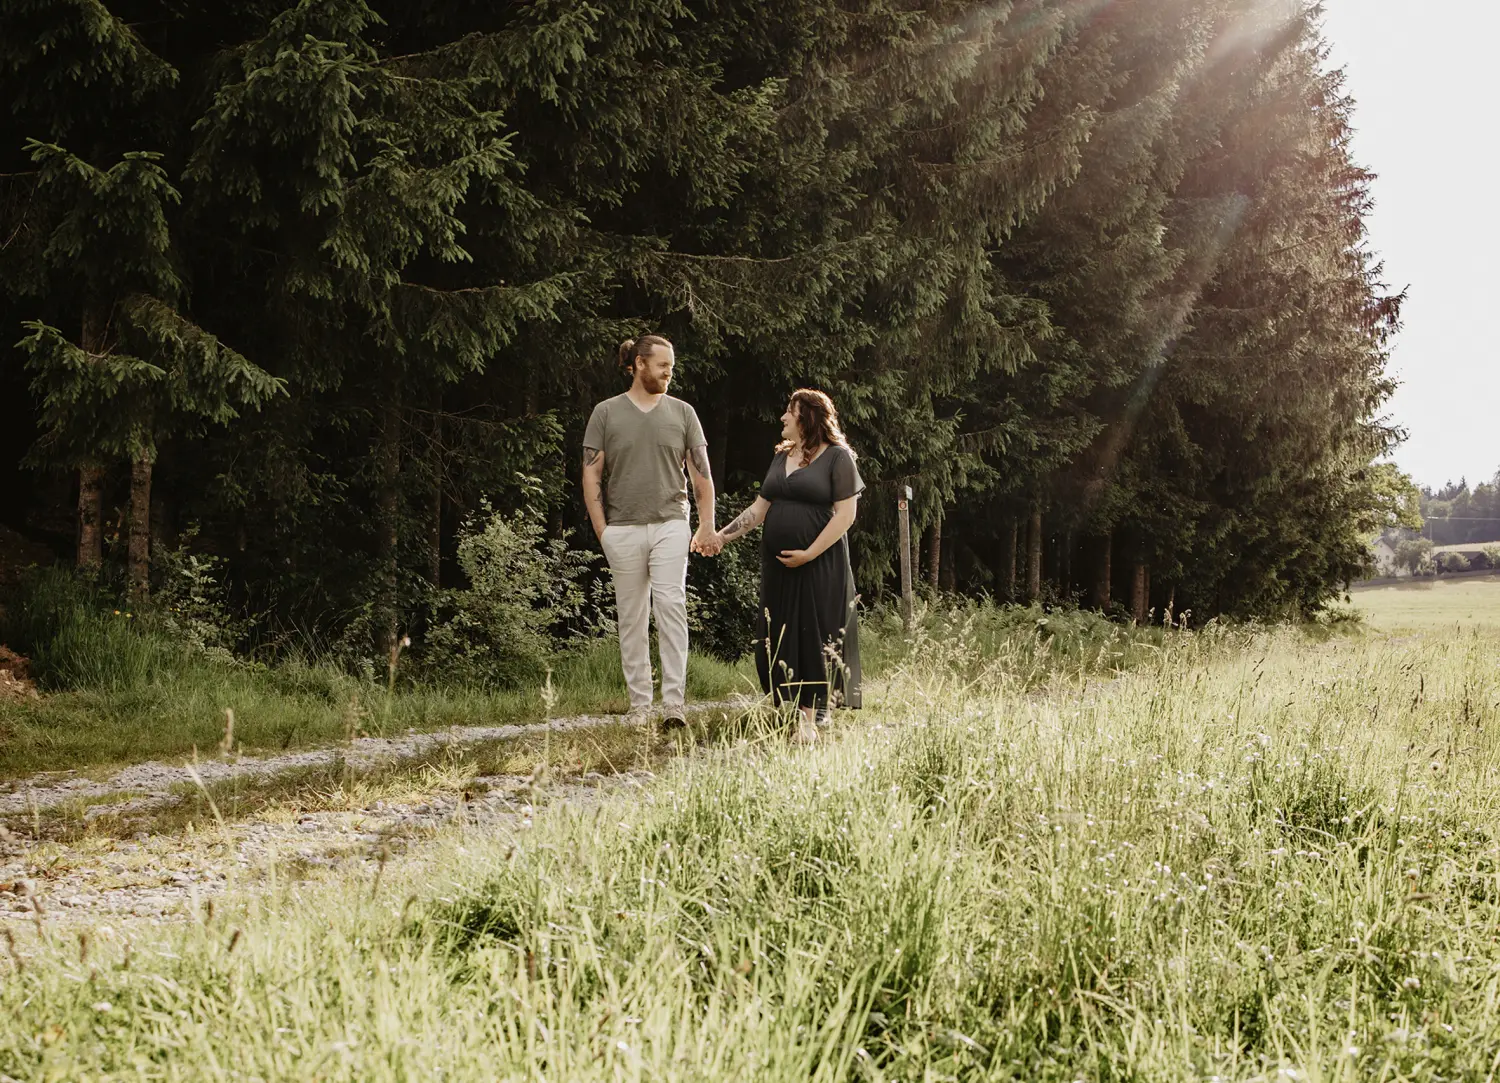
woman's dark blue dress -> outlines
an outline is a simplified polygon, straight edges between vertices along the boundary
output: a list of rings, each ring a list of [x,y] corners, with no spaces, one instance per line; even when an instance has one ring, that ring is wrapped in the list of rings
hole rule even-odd
[[[808,549],[832,518],[834,502],[856,496],[864,489],[852,454],[844,447],[830,444],[810,465],[786,474],[787,452],[777,453],[759,492],[770,503],[762,539],[760,612],[757,620],[755,649],[761,686],[776,702],[808,707],[840,706],[858,709],[861,705],[856,599],[847,534],[820,556],[798,568],[787,568],[776,557],[784,550]]]

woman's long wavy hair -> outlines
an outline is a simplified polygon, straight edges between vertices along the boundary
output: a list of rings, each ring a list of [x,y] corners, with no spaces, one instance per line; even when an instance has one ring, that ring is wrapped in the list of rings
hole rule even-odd
[[[813,455],[825,444],[839,446],[854,454],[841,427],[837,410],[829,396],[822,391],[804,388],[794,391],[791,397],[791,405],[803,436],[801,465],[807,465]],[[788,440],[777,444],[776,452],[790,452],[794,444]]]

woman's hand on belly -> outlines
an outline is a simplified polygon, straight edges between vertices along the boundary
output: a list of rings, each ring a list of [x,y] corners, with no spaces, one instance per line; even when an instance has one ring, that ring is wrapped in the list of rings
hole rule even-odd
[[[785,566],[789,568],[797,568],[807,563],[814,558],[806,549],[795,549],[793,550],[782,550],[777,559]]]

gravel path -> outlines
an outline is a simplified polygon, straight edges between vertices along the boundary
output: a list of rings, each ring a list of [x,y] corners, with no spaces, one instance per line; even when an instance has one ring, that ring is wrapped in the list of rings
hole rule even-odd
[[[161,922],[181,920],[227,890],[255,890],[277,879],[311,877],[355,864],[375,870],[448,824],[463,823],[500,831],[525,831],[540,808],[560,802],[576,805],[598,800],[602,794],[642,784],[653,777],[647,770],[608,775],[593,773],[540,786],[529,776],[481,776],[470,781],[463,795],[435,791],[408,802],[379,800],[356,811],[279,812],[273,816],[203,826],[187,833],[138,834],[132,839],[88,836],[74,843],[35,840],[21,833],[16,818],[78,800],[92,800],[83,817],[154,809],[175,803],[195,772],[205,786],[232,779],[260,780],[341,760],[357,770],[421,757],[441,749],[452,749],[548,731],[561,732],[648,723],[623,716],[582,715],[528,725],[458,727],[394,738],[360,738],[341,746],[262,757],[237,757],[202,761],[194,766],[152,762],[131,765],[101,782],[64,771],[0,783],[0,814],[10,814],[13,830],[0,825],[0,928],[34,925],[39,933],[55,925],[95,924],[102,920]],[[745,701],[691,704],[692,713],[744,707]]]
[[[50,772],[0,783],[0,815],[26,814],[81,799],[90,800],[119,795],[121,802],[135,800],[139,809],[173,800],[172,788],[193,784],[193,771],[204,785],[235,779],[258,780],[300,769],[331,765],[340,759],[356,770],[416,758],[441,749],[456,748],[546,731],[562,732],[629,724],[625,715],[579,715],[544,723],[450,728],[431,732],[408,732],[405,736],[393,738],[362,737],[340,746],[261,757],[238,757],[204,760],[193,766],[150,761],[128,766],[102,782],[80,776],[75,772]],[[743,706],[739,701],[691,704],[692,713]],[[94,806],[100,811],[122,811],[119,804]]]
[[[332,870],[365,868],[373,880],[380,867],[450,824],[467,824],[494,831],[520,832],[531,828],[533,817],[554,803],[587,804],[622,788],[638,787],[655,776],[641,771],[609,776],[595,774],[538,788],[529,777],[489,776],[473,779],[468,800],[452,794],[433,794],[413,803],[377,801],[363,810],[290,814],[273,823],[263,820],[235,821],[187,835],[142,835],[133,840],[95,839],[76,844],[36,843],[0,828],[0,928],[33,928],[38,935],[61,926],[89,926],[104,921],[159,924],[189,917],[224,892],[264,889],[274,882],[321,876]]]

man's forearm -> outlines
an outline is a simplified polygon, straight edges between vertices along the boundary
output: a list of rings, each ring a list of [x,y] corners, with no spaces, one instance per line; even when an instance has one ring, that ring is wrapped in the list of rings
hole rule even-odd
[[[707,533],[715,532],[715,490],[712,478],[710,461],[706,445],[701,444],[688,449],[686,460],[693,486],[699,515],[699,531]]]
[[[607,523],[605,516],[600,488],[596,482],[592,484],[586,479],[584,483],[585,491],[585,502],[588,516],[596,536],[601,536]]]
[[[715,531],[715,504],[716,498],[715,489],[711,479],[698,478],[693,481],[699,520],[699,529],[710,533]]]
[[[582,477],[583,494],[587,513],[596,536],[601,536],[607,523],[603,495],[603,466],[601,453],[594,449],[585,449]]]

